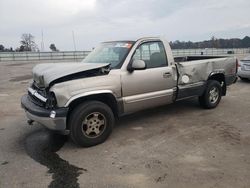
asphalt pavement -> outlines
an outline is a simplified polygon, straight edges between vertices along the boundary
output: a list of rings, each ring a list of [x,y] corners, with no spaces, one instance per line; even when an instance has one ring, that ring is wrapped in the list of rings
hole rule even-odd
[[[205,110],[200,107],[196,99],[182,101],[169,105],[136,113],[119,119],[113,133],[105,143],[91,148],[80,148],[75,145],[66,137],[54,133],[37,124],[31,126],[27,124],[25,115],[20,106],[20,97],[27,92],[27,88],[31,79],[31,70],[34,64],[25,62],[13,62],[9,63],[0,63],[0,188],[11,187],[29,187],[33,188],[52,187],[64,187],[131,188],[172,187],[185,188],[204,187],[233,188],[250,187],[250,118],[249,114],[250,108],[250,82],[244,82],[240,80],[229,88],[227,94],[216,109],[210,110]]]

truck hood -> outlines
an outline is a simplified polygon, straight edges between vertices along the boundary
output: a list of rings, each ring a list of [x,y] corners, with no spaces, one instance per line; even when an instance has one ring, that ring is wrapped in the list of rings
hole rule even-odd
[[[78,75],[82,73],[84,74],[92,70],[96,70],[100,72],[101,69],[109,66],[109,64],[107,63],[77,63],[73,62],[75,63],[46,63],[37,65],[34,67],[32,72],[34,81],[38,87],[47,87],[53,82],[62,78],[66,78],[68,79],[63,79],[63,81],[75,79],[82,77],[84,75]]]

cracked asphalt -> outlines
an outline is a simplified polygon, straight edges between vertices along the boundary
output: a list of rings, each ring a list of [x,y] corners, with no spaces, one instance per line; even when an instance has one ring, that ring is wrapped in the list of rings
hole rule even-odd
[[[27,120],[23,111],[20,107],[20,97],[25,94],[31,78],[31,70],[35,63],[19,62],[10,62],[8,63],[0,63],[0,188],[5,187],[32,187],[64,187],[131,188],[172,187],[185,188],[204,187],[233,188],[250,187],[250,118],[249,114],[250,108],[250,82],[239,81],[228,89],[228,93],[217,108],[212,110],[201,109],[196,99],[189,100],[141,112],[121,118],[109,139],[103,144],[89,148],[79,148],[64,136],[55,134],[36,124],[32,126],[27,125]]]

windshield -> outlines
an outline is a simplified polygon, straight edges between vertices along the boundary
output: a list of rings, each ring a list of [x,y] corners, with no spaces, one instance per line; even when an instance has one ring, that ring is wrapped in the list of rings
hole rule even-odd
[[[110,42],[102,43],[91,52],[83,61],[85,63],[110,63],[111,68],[120,68],[126,56],[130,50],[133,44],[133,42],[127,41],[125,42]]]

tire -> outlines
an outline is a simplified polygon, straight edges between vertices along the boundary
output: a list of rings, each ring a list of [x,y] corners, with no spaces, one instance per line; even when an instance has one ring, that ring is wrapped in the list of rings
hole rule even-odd
[[[75,108],[72,112],[70,116],[69,122],[70,130],[70,136],[74,143],[75,143],[80,146],[85,147],[90,147],[99,144],[103,143],[109,136],[112,132],[113,127],[115,122],[114,115],[110,107],[107,105],[101,102],[97,101],[88,101],[81,104]]]
[[[215,80],[208,80],[206,89],[205,90],[202,96],[199,97],[199,100],[200,104],[203,108],[210,109],[215,108],[219,103],[221,99],[222,94],[222,90],[221,86],[219,82]]]
[[[241,77],[239,78],[243,81],[250,81],[248,80],[250,79]]]

